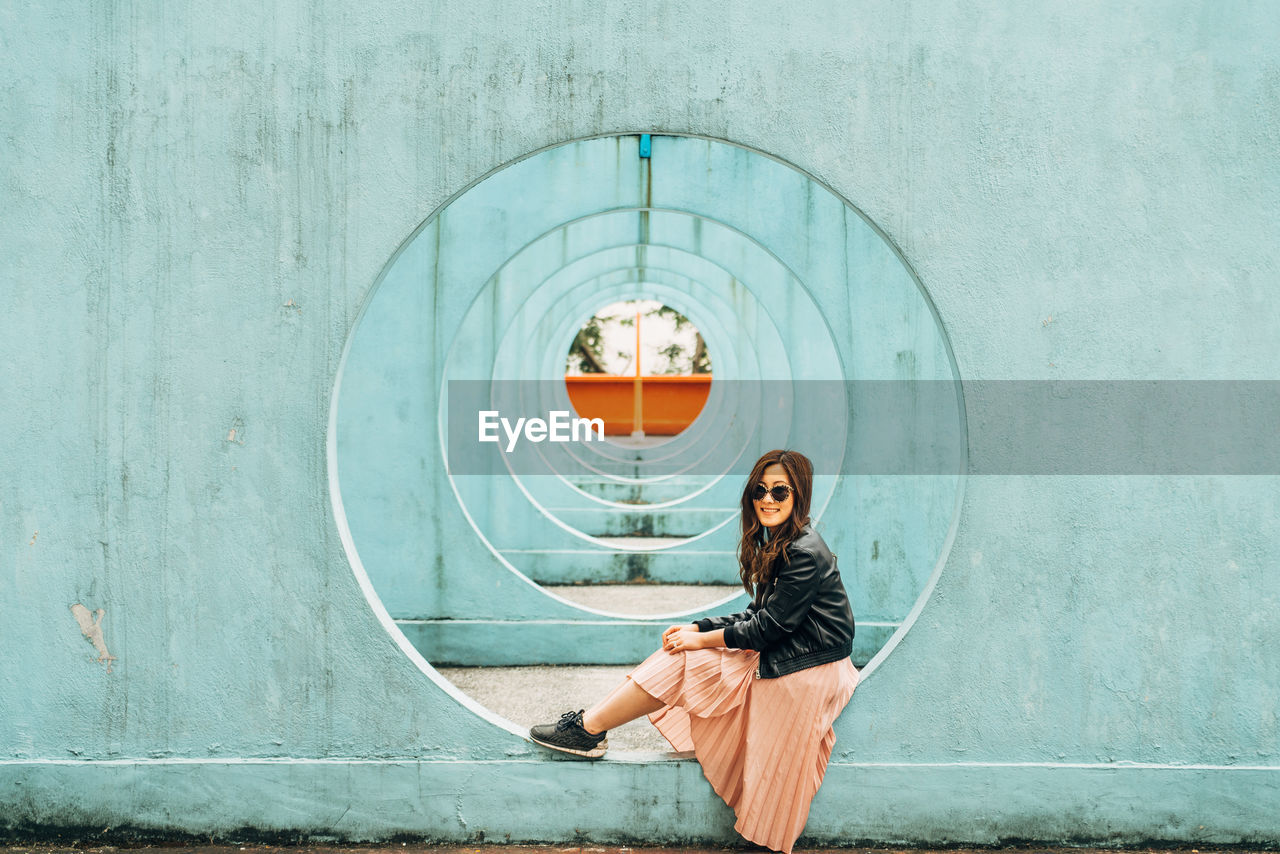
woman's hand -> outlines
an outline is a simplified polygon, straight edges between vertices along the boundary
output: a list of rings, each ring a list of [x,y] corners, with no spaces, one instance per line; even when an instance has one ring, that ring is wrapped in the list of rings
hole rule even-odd
[[[704,648],[704,636],[698,629],[696,625],[679,625],[669,627],[663,634],[663,648],[670,653]]]

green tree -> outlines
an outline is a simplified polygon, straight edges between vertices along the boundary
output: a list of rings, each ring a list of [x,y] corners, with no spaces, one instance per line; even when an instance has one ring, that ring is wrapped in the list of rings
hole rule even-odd
[[[618,313],[600,313],[589,319],[577,333],[566,356],[566,372],[578,371],[584,374],[610,373],[604,363],[605,326],[611,325],[622,327],[635,327],[635,315],[631,310]],[[675,341],[660,349],[659,353],[666,362],[658,373],[670,375],[677,374],[705,374],[711,372],[711,361],[703,336],[694,328],[695,340],[692,352],[685,346]],[[664,304],[645,312],[645,317],[666,317],[673,322],[675,331],[679,332],[692,325],[688,318],[675,309]],[[634,354],[620,349],[614,356],[629,363],[620,372],[626,374],[634,362]]]
[[[566,363],[566,372],[576,369],[584,373],[608,373],[601,361],[603,354],[603,333],[601,327],[601,317],[593,316],[578,332],[570,348]]]
[[[681,343],[673,342],[658,352],[668,361],[661,374],[705,374],[711,372],[711,361],[703,337],[695,328],[695,342],[692,354]],[[669,317],[674,323],[674,328],[677,333],[693,323],[688,318],[674,308],[664,304],[647,312],[645,316]]]

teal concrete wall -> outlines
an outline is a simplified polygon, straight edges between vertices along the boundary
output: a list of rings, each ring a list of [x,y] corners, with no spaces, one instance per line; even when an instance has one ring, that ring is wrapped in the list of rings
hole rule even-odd
[[[1280,18],[1269,5],[1055,3],[1025,10],[1001,3],[745,5],[432,3],[384,6],[284,3],[191,8],[120,3],[0,7],[0,352],[0,580],[4,594],[0,667],[0,812],[5,826],[112,826],[214,834],[247,827],[369,839],[405,832],[441,839],[732,840],[732,817],[690,762],[652,756],[590,764],[549,761],[504,724],[439,682],[348,562],[328,496],[327,424],[342,351],[376,279],[396,249],[444,200],[500,165],[545,146],[597,134],[653,130],[729,139],[793,162],[860,207],[902,252],[935,302],[964,379],[1274,379],[1279,337]],[[1274,477],[970,477],[947,558],[928,597],[872,665],[838,724],[836,753],[806,830],[809,841],[1279,842],[1280,573]]]

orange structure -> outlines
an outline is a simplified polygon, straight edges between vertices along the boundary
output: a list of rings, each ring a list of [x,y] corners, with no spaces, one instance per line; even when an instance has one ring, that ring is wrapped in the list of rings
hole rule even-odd
[[[645,434],[660,435],[675,435],[689,425],[701,411],[708,397],[712,376],[708,374],[674,376],[655,375],[640,377],[643,400],[642,429]],[[569,397],[579,417],[603,418],[606,435],[629,435],[635,431],[634,402],[636,377],[604,375],[565,376]]]

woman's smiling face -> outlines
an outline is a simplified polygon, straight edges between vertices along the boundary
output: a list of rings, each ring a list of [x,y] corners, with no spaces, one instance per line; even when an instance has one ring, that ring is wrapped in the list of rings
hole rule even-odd
[[[788,488],[785,500],[781,502],[776,501],[768,491],[760,499],[753,499],[754,508],[760,524],[768,529],[783,524],[790,516],[794,507],[794,491]],[[757,485],[769,490],[780,485],[787,487],[792,487],[782,465],[776,463],[767,467]]]

